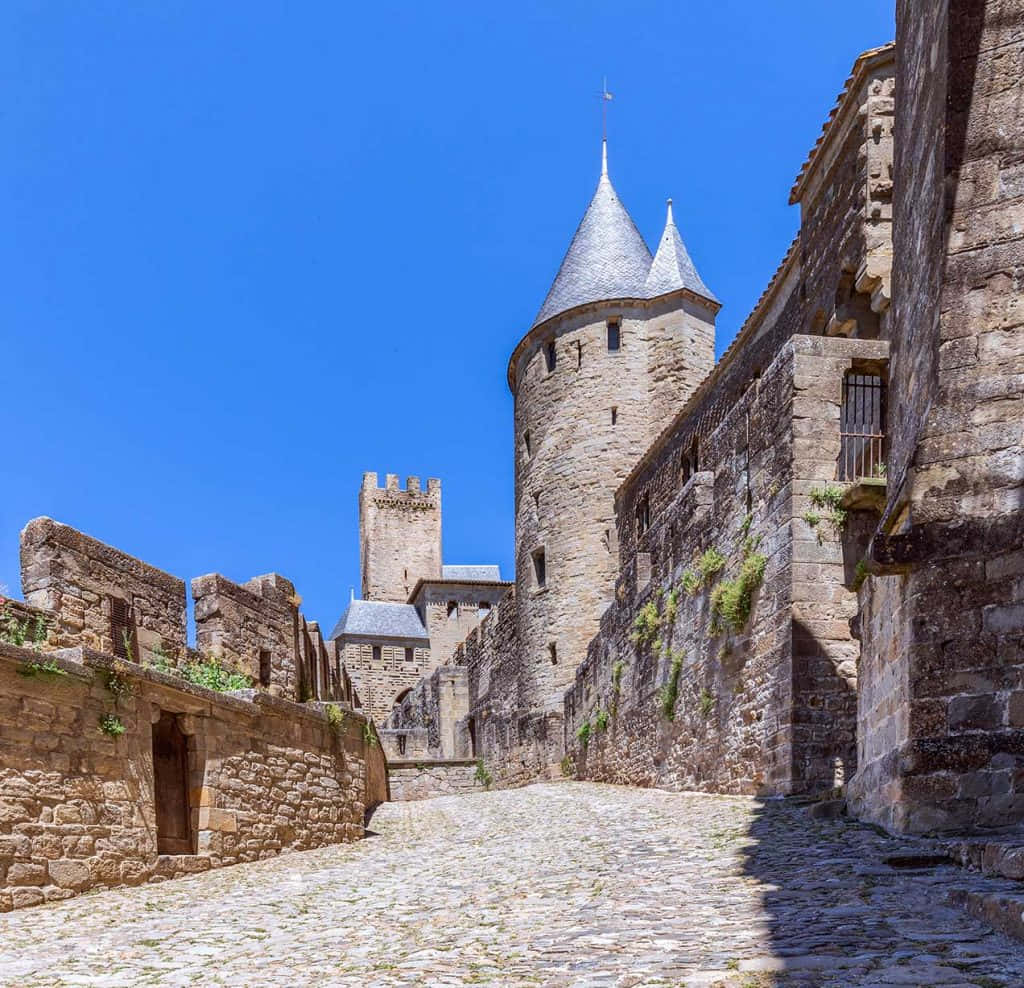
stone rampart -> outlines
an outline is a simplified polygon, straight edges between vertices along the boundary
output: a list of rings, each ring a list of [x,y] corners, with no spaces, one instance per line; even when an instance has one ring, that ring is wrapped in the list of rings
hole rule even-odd
[[[0,644],[0,911],[35,904],[93,889],[134,884],[362,837],[364,813],[387,797],[386,759],[364,717],[339,707],[330,717],[323,707],[303,706],[259,692],[218,693],[182,682],[179,678],[80,647],[50,653]]]
[[[825,513],[816,517],[815,500],[834,482],[840,450],[839,415],[845,375],[855,366],[880,366],[888,350],[885,342],[793,335],[762,373],[737,356],[719,382],[717,394],[740,391],[742,397],[720,415],[694,408],[693,422],[715,421],[714,430],[700,434],[698,472],[688,472],[692,433],[683,428],[634,474],[619,493],[619,542],[624,558],[615,603],[607,612],[565,703],[566,748],[577,776],[615,782],[728,792],[781,793],[827,790],[844,783],[855,767],[856,644],[848,625],[857,605],[852,586],[857,560]]]

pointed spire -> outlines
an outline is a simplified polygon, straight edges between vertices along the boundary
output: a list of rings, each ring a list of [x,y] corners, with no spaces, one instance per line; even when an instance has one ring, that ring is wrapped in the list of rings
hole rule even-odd
[[[667,201],[666,225],[658,249],[647,276],[645,286],[646,297],[652,298],[683,288],[712,301],[718,301],[700,278],[676,227],[670,197]]]
[[[607,174],[607,141],[602,139],[602,173],[596,190],[562,262],[560,269],[535,321],[534,326],[577,306],[600,301],[628,298],[643,298],[644,281],[651,266],[651,254],[635,224],[620,200]]]

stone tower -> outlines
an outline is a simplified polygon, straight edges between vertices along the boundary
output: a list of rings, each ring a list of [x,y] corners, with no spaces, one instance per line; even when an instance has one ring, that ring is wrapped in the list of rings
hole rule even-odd
[[[601,174],[596,190],[535,321],[510,358],[507,378],[515,399],[516,599],[523,707],[557,710],[614,591],[618,562],[613,497],[634,463],[713,367],[715,316],[720,306],[698,275],[674,224],[670,200],[665,230],[654,258],[610,182],[604,147]]]
[[[400,488],[398,475],[387,474],[385,488],[377,487],[377,473],[368,472],[363,475],[359,498],[361,572],[362,596],[364,600],[406,603],[419,578],[436,579],[441,577],[441,485],[439,479],[428,479],[426,491],[422,490],[419,477],[408,477],[405,489]]]

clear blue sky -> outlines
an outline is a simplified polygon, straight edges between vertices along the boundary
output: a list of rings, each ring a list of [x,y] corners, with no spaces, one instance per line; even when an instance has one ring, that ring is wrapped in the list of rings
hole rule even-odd
[[[443,478],[446,561],[498,563],[512,575],[512,420],[504,369],[511,350],[532,322],[598,179],[601,75],[615,96],[609,120],[611,178],[649,244],[656,244],[671,195],[678,225],[707,284],[725,304],[718,320],[718,351],[726,347],[766,284],[798,226],[787,193],[858,53],[893,37],[892,0],[867,0],[857,8],[818,2],[522,2],[514,3],[159,2],[7,0],[0,13],[3,220],[0,226],[3,397],[8,428],[0,473],[0,581],[18,594],[18,531],[33,516],[48,514],[185,578],[216,570],[237,581],[274,569],[295,581],[308,616],[331,627],[358,581],[357,490],[364,469]]]

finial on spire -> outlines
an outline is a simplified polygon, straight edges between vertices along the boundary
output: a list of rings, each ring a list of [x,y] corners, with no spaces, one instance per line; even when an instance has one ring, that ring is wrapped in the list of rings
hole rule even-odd
[[[672,198],[667,198],[667,214],[666,225],[674,225],[674,222],[672,206]]]
[[[602,92],[600,96],[602,103],[602,177],[607,177],[607,103],[613,99],[613,95],[607,90],[607,80],[605,76],[602,83]]]

